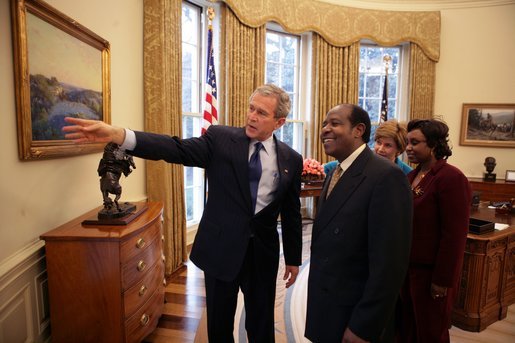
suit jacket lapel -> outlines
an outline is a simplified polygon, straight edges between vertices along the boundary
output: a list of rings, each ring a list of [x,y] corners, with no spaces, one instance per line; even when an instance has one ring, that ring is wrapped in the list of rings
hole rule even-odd
[[[373,154],[370,149],[366,148],[356,159],[341,177],[336,185],[327,199],[325,198],[329,181],[325,182],[321,196],[322,197],[322,202],[318,208],[317,213],[313,227],[313,239],[315,239],[317,234],[326,227],[331,220],[346,203],[356,191],[365,178],[362,172],[371,156]]]
[[[279,176],[279,184],[276,190],[276,194],[281,194],[285,189],[287,185],[287,180],[289,173],[294,172],[289,170],[289,165],[290,155],[287,146],[283,143],[277,140],[274,134],[274,140],[276,148],[277,164]],[[266,207],[261,210],[258,214],[266,212],[265,210],[272,206],[275,206],[276,201],[280,198],[277,195]]]
[[[289,170],[289,165],[290,155],[287,146],[282,144],[282,142],[278,141],[274,134],[274,140],[276,148],[277,161],[279,177],[280,177],[279,181],[279,185],[276,192],[281,193],[287,184],[287,179],[290,172],[294,172]]]

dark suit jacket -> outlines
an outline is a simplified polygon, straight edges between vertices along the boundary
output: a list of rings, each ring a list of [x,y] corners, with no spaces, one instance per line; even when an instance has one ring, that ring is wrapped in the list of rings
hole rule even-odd
[[[265,273],[277,273],[279,257],[279,238],[277,230],[277,221],[280,213],[284,254],[286,265],[301,265],[302,237],[299,192],[300,194],[300,177],[302,170],[302,157],[284,143],[274,138],[276,144],[279,175],[279,183],[274,200],[254,216],[252,209],[248,173],[249,138],[245,134],[245,129],[223,126],[210,126],[206,134],[198,138],[182,139],[175,137],[140,132],[136,132],[137,145],[131,154],[147,159],[158,160],[205,168],[208,178],[208,198],[191,252],[190,259],[201,269],[213,277],[226,281],[234,280],[239,272],[248,246],[251,233],[255,234],[253,242],[256,255],[260,256],[258,267]]]
[[[341,177],[329,197],[325,200],[328,184],[326,180],[320,199],[316,218],[313,225],[306,324],[306,337],[315,342],[340,342],[347,326],[357,335],[366,340],[378,341],[392,316],[399,291],[407,269],[411,241],[412,199],[411,190],[405,175],[394,163],[375,155],[367,146]]]

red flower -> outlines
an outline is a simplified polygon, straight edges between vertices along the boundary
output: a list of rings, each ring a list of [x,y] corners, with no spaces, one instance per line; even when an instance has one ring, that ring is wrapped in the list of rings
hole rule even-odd
[[[302,177],[307,178],[320,179],[324,179],[325,177],[324,169],[322,164],[316,160],[311,158],[307,158],[303,160],[303,166]]]

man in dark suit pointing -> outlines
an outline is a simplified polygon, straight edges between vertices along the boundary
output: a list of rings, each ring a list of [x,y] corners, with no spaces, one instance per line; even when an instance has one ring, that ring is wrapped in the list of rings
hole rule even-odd
[[[245,324],[249,342],[274,342],[274,307],[276,282],[279,260],[279,237],[277,229],[277,221],[280,214],[283,248],[286,267],[284,278],[287,288],[295,282],[301,262],[302,243],[300,205],[300,177],[302,170],[302,157],[272,134],[284,124],[290,109],[290,102],[288,94],[275,85],[265,85],[256,89],[250,98],[246,126],[242,128],[223,126],[210,126],[205,135],[197,138],[185,139],[118,128],[96,121],[66,118],[70,125],[63,128],[67,138],[80,142],[100,141],[117,143],[130,154],[142,158],[205,168],[208,176],[209,195],[192,249],[190,258],[205,273],[208,332],[209,342],[233,343],[233,326],[239,288],[244,295],[246,318]]]
[[[334,107],[328,112],[320,136],[326,153],[340,161],[332,175],[328,175],[321,194],[315,220],[313,225],[307,302],[306,337],[316,343],[367,342],[394,342],[393,313],[400,289],[407,269],[411,240],[412,202],[411,191],[405,175],[395,164],[373,153],[366,144],[369,140],[371,126],[368,113],[358,106],[345,104]]]

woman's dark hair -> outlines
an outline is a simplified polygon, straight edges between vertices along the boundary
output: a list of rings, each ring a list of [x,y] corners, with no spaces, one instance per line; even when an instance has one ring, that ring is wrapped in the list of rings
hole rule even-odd
[[[409,122],[407,128],[408,132],[419,129],[422,132],[426,139],[426,143],[433,151],[434,155],[437,160],[446,159],[453,154],[448,143],[448,136],[449,128],[444,122],[434,119],[414,119]]]

